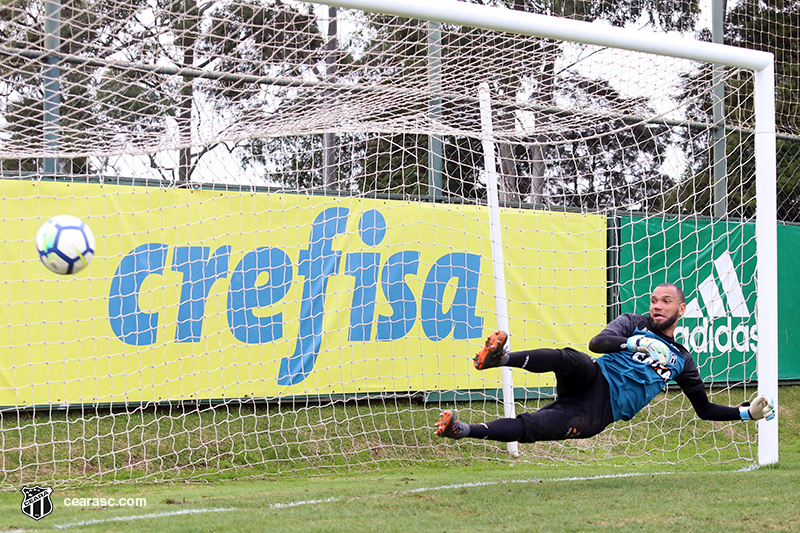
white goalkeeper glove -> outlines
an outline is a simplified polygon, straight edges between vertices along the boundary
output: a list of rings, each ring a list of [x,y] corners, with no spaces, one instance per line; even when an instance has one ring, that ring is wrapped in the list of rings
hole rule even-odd
[[[742,420],[759,420],[763,418],[767,420],[772,420],[775,416],[775,403],[773,399],[759,394],[751,404],[746,402],[740,406],[740,416]]]
[[[627,339],[626,345],[629,350],[647,353],[657,360],[660,365],[665,366],[670,360],[670,351],[666,344],[662,341],[641,335],[635,335]]]

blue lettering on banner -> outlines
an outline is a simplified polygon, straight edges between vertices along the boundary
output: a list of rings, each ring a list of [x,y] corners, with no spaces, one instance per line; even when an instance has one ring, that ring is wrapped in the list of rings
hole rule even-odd
[[[205,313],[205,306],[211,287],[216,280],[227,277],[230,246],[223,246],[217,249],[213,256],[209,258],[210,247],[176,247],[174,252],[172,269],[183,275],[175,341],[180,342],[197,342],[201,340],[202,324]]]
[[[296,275],[304,277],[299,317],[299,332],[293,355],[281,359],[278,376],[279,385],[293,385],[301,382],[312,372],[322,344],[325,300],[329,278],[340,273],[353,277],[354,286],[351,301],[348,340],[352,342],[370,342],[374,336],[377,342],[391,342],[405,337],[420,318],[423,333],[431,340],[438,341],[452,334],[454,339],[481,338],[484,318],[475,315],[482,258],[478,255],[460,252],[449,253],[439,258],[428,272],[419,299],[405,279],[419,274],[420,251],[402,250],[390,255],[382,266],[380,252],[363,251],[346,253],[343,272],[341,268],[342,252],[333,250],[333,240],[346,232],[349,209],[335,206],[319,213],[312,224],[308,246],[299,253]],[[284,336],[284,318],[280,312],[263,317],[255,311],[280,303],[292,287],[295,275],[290,257],[281,248],[261,247],[247,253],[229,274],[230,246],[220,246],[212,255],[209,246],[179,246],[174,248],[171,269],[182,274],[175,342],[200,342],[207,299],[213,285],[218,279],[228,279],[227,316],[230,331],[239,342],[252,345],[273,342]],[[108,310],[111,329],[123,343],[142,346],[156,343],[159,313],[148,313],[139,308],[139,293],[146,278],[152,274],[163,275],[169,246],[159,243],[149,243],[136,247],[122,259],[110,285]],[[368,247],[381,245],[388,231],[383,214],[373,209],[361,214],[358,229],[362,243]],[[375,320],[378,285],[391,309],[391,315],[379,315]],[[449,307],[444,300],[446,289],[454,281],[455,293]]]
[[[416,251],[399,251],[389,257],[382,271],[381,284],[384,293],[393,312],[392,316],[379,315],[377,329],[377,341],[391,341],[403,338],[412,328],[417,319],[417,310],[416,297],[404,279],[408,275],[416,275],[419,267],[420,252]]]
[[[158,313],[146,313],[140,309],[138,299],[141,287],[145,279],[152,274],[162,274],[168,246],[160,243],[147,243],[139,246],[121,260],[110,285],[108,306],[110,326],[115,335],[126,344],[135,345],[148,345],[156,343],[158,320]]]
[[[348,212],[347,208],[328,208],[319,214],[312,225],[309,247],[300,252],[298,274],[305,277],[299,320],[300,331],[294,353],[291,357],[282,359],[278,377],[278,385],[292,385],[303,381],[312,370],[322,341],[325,294],[329,277],[338,271],[341,252],[332,250],[332,242],[335,236],[345,232]]]
[[[348,253],[345,274],[355,277],[355,284],[351,304],[350,327],[348,335],[348,340],[357,342],[362,341],[369,341],[371,336],[371,327],[374,317],[377,288],[377,281],[380,257],[379,253],[366,253]]]
[[[421,318],[423,330],[430,340],[440,340],[446,338],[452,330],[454,339],[464,339],[480,337],[483,325],[482,317],[474,316],[479,278],[480,256],[463,253],[453,253],[444,256],[438,260],[430,270],[422,293],[421,306]],[[454,278],[459,280],[452,304],[447,312],[443,311],[444,293],[449,281]]]
[[[370,341],[371,335],[371,328],[374,318],[380,257],[380,253],[360,252],[362,253],[348,253],[345,274],[353,276],[355,280],[353,295],[351,303],[350,326],[348,334],[348,340],[356,342]],[[368,210],[362,216],[359,223],[359,232],[362,242],[368,246],[374,246],[382,242],[386,232],[386,225],[384,217],[376,210]]]
[[[283,321],[281,313],[264,317],[256,317],[253,309],[270,306],[282,300],[290,288],[292,280],[292,266],[290,258],[281,249],[263,247],[247,254],[234,269],[230,279],[227,316],[230,329],[236,339],[247,344],[256,344],[272,342],[283,336]],[[262,285],[256,286],[257,277],[264,272],[268,273],[268,281]]]

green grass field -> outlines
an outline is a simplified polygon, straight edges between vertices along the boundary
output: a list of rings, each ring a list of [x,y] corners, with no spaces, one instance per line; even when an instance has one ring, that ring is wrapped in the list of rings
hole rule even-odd
[[[354,476],[313,476],[266,481],[228,482],[199,485],[180,484],[110,487],[54,493],[55,511],[37,523],[20,513],[20,496],[4,493],[0,498],[3,528],[10,531],[62,528],[79,531],[217,531],[344,532],[375,531],[398,532],[487,531],[676,531],[738,531],[797,530],[800,526],[796,505],[799,456],[790,453],[778,467],[743,472],[713,471],[684,472],[666,469],[651,472],[567,467],[546,470],[505,466],[490,470],[483,468],[444,468],[386,472]],[[89,507],[67,508],[60,503],[66,497],[147,497],[147,507],[106,509]]]
[[[735,531],[800,530],[797,496],[800,492],[800,387],[781,387],[781,459],[778,465],[755,469],[742,462],[709,465],[698,459],[675,465],[651,464],[644,465],[538,466],[530,463],[484,459],[465,462],[463,455],[470,447],[444,450],[454,461],[427,462],[418,458],[401,458],[362,468],[316,469],[312,465],[299,472],[280,474],[254,472],[261,479],[227,480],[223,474],[206,482],[173,480],[159,483],[96,484],[70,488],[57,485],[52,496],[54,512],[37,522],[21,513],[22,493],[8,490],[0,494],[0,531],[66,529],[78,531],[198,531],[354,532],[379,530],[389,532],[500,531]],[[147,501],[128,507],[99,506],[92,498],[143,498]],[[75,497],[78,506],[64,505]]]

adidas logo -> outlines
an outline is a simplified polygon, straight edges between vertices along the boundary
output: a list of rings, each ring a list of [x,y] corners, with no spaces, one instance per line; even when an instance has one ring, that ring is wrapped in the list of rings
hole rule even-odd
[[[713,263],[712,273],[698,285],[696,291],[699,295],[688,302],[683,320],[683,325],[676,328],[675,333],[676,340],[689,348],[692,352],[715,354],[731,352],[756,352],[758,336],[757,327],[746,300],[739,277],[729,253],[725,251]],[[684,287],[687,293],[691,293],[688,287]]]
[[[724,294],[730,310],[730,316],[744,318],[750,317],[750,314],[734,264],[727,251],[714,261],[714,269],[723,291],[721,294],[713,273],[700,283],[697,289],[705,303],[706,313],[704,315],[696,297],[688,303],[684,318],[702,318],[706,317],[712,319],[727,316],[722,294]]]

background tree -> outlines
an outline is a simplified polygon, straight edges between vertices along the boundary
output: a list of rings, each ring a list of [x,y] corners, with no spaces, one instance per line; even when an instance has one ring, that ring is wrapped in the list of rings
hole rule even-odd
[[[76,0],[61,3],[61,53],[79,58],[121,60],[137,64],[178,68],[179,75],[166,76],[148,68],[118,68],[62,62],[60,121],[61,146],[83,148],[107,142],[123,146],[122,151],[149,151],[150,165],[166,179],[180,183],[189,182],[201,158],[218,147],[218,143],[203,144],[199,149],[193,147],[206,129],[219,134],[249,113],[257,113],[264,103],[261,87],[245,89],[235,75],[299,77],[312,67],[323,43],[313,13],[279,2],[264,2],[198,3],[194,0],[171,0],[88,3]],[[11,58],[7,60],[20,65],[2,78],[6,99],[4,114],[9,142],[31,143],[31,139],[40,139],[43,127],[41,66],[37,63]],[[2,25],[7,47],[44,51],[42,26],[35,14],[42,2],[15,1],[7,7],[15,22]],[[66,161],[67,171],[79,173],[102,172],[113,163],[79,158]],[[178,164],[170,169],[152,156],[152,145],[178,146]],[[38,170],[37,161],[6,159],[3,164],[6,169]],[[234,76],[216,79],[199,79],[192,71],[223,71]],[[232,152],[248,148],[247,142],[225,147]],[[214,110],[210,118],[199,112],[199,106]],[[228,125],[220,127],[213,123],[225,115]]]
[[[63,3],[62,52],[73,56],[171,67],[179,71],[170,77],[146,69],[64,64],[62,83],[62,138],[64,145],[79,147],[100,143],[121,153],[139,152],[151,155],[149,165],[175,184],[193,181],[200,161],[214,150],[226,150],[264,183],[287,187],[316,188],[323,184],[320,133],[339,126],[330,111],[365,103],[370,122],[403,121],[410,125],[405,133],[339,132],[338,186],[343,191],[427,196],[429,94],[418,89],[428,85],[428,23],[381,16],[364,14],[347,42],[334,51],[326,51],[324,35],[311,6],[273,0],[254,0],[223,3],[188,0],[138,0],[122,4],[102,3],[100,7],[72,0]],[[634,207],[649,199],[667,178],[657,173],[666,141],[653,127],[622,133],[615,119],[601,120],[586,128],[559,131],[554,114],[536,110],[537,135],[518,134],[516,106],[523,94],[531,108],[551,108],[556,99],[591,102],[596,109],[628,114],[647,109],[647,102],[618,93],[605,80],[584,78],[578,71],[558,67],[564,48],[546,39],[520,39],[487,30],[443,27],[442,36],[443,89],[442,122],[453,131],[477,131],[480,124],[476,96],[479,82],[492,85],[495,128],[505,201],[532,201],[546,193],[550,204],[579,207],[625,198]],[[494,3],[518,10],[589,20],[603,19],[617,25],[643,22],[671,30],[692,27],[697,14],[696,0],[667,5],[659,2],[502,0]],[[28,70],[16,68],[2,80],[9,96],[4,114],[9,142],[25,142],[42,131],[40,68],[29,63]],[[443,192],[453,198],[481,199],[485,194],[481,143],[472,136],[452,133],[444,136]],[[332,53],[337,54],[336,84],[400,87],[409,97],[401,103],[374,100],[374,93],[335,92],[244,83],[243,76],[329,81],[323,66]],[[7,42],[21,48],[42,47],[42,33],[34,17],[19,25],[42,1],[13,0],[15,27]],[[311,116],[319,122],[298,131],[271,130],[269,125],[291,116]],[[101,172],[114,166],[113,160],[76,158],[69,163],[75,172]],[[154,145],[177,149],[179,155],[174,166],[154,157]],[[646,151],[633,162],[623,152],[630,146]],[[32,160],[5,160],[5,167],[38,165]],[[228,77],[196,77],[197,71],[229,73]],[[564,181],[566,170],[581,172],[582,180]],[[571,161],[569,150],[582,153],[581,161]],[[621,181],[645,183],[639,188],[622,186]]]
[[[134,0],[125,4],[109,3],[94,4],[89,11],[85,2],[74,0],[62,2],[61,11],[62,20],[70,20],[61,29],[61,53],[93,58],[105,59],[129,47],[139,38],[134,28],[137,11],[141,9],[142,1]],[[12,146],[24,147],[29,151],[41,151],[44,145],[43,132],[43,86],[42,63],[20,56],[2,55],[0,60],[3,67],[0,82],[2,89],[2,111],[6,124],[7,142]],[[62,131],[69,137],[65,142],[79,145],[83,139],[82,133],[97,128],[103,120],[95,114],[94,84],[91,80],[91,73],[96,70],[90,67],[62,69],[60,126]],[[0,31],[0,38],[5,49],[46,53],[44,28],[40,17],[42,2],[34,0],[16,0],[3,4]],[[34,172],[40,170],[41,159],[2,159],[2,169]],[[61,159],[64,172],[87,173],[97,171],[85,157]]]
[[[779,220],[790,222],[800,221],[800,201],[797,192],[800,185],[800,174],[796,172],[800,159],[800,105],[796,96],[800,90],[800,53],[797,44],[800,33],[800,1],[761,1],[743,0],[728,10],[725,22],[725,44],[770,52],[775,55],[777,154],[777,199]],[[755,214],[755,195],[754,136],[748,132],[753,130],[752,79],[741,72],[727,72],[725,108],[729,114],[725,121],[730,128],[727,133],[727,215],[733,217],[749,218]],[[710,183],[712,179],[711,163],[710,132],[685,129],[682,136],[682,146],[689,159],[688,171],[681,182],[675,203],[681,205],[682,211],[711,216]],[[712,123],[712,102],[708,91],[712,84],[711,67],[704,67],[697,72],[683,77],[683,90],[680,98],[693,101],[688,118],[707,123]],[[702,32],[698,38],[711,41],[710,33]]]
[[[642,123],[628,125],[621,116],[648,116],[654,113],[645,98],[625,98],[606,81],[587,80],[581,76],[569,77],[563,76],[558,83],[563,94],[595,101],[591,108],[613,110],[620,114],[620,119],[612,115],[600,116],[583,122],[580,127],[571,128],[550,136],[547,155],[547,197],[553,205],[592,211],[623,208],[642,210],[656,210],[664,208],[665,194],[674,184],[674,179],[661,171],[669,144],[668,126]]]
[[[454,28],[454,32],[442,31],[442,69],[453,77],[442,81],[449,95],[477,95],[478,83],[489,82],[494,96],[494,128],[501,140],[497,145],[505,201],[534,200],[546,190],[549,203],[578,206],[580,194],[601,190],[615,181],[601,177],[604,171],[600,166],[610,163],[600,157],[586,159],[595,162],[598,180],[590,184],[558,183],[569,159],[562,142],[571,135],[576,139],[615,134],[616,139],[586,144],[587,150],[637,146],[650,151],[649,165],[636,164],[616,177],[662,184],[667,178],[657,171],[665,151],[664,143],[651,128],[646,142],[642,137],[644,130],[623,139],[615,132],[618,128],[597,126],[594,130],[567,132],[564,137],[548,132],[531,138],[515,134],[516,103],[522,90],[529,92],[528,102],[540,107],[553,107],[557,92],[563,99],[592,100],[595,105],[619,112],[629,112],[646,107],[640,99],[627,100],[601,80],[576,81],[581,75],[573,71],[555,71],[563,50],[555,43],[545,39],[515,39],[503,34],[478,29]],[[397,19],[376,14],[365,20],[361,47],[364,52],[350,64],[350,75],[359,76],[368,64],[371,76],[379,75],[384,83],[411,88],[427,85],[424,66],[429,54],[427,23]],[[601,18],[619,25],[649,16],[649,22],[670,30],[683,30],[693,26],[698,13],[697,2],[680,2],[675,10],[660,3],[638,2],[581,2],[557,3],[510,0],[500,3],[512,9],[571,17],[589,21]],[[374,180],[382,187],[413,177],[423,195],[426,191],[424,175],[428,166],[427,136],[417,135],[372,144],[377,162],[369,168],[392,169],[393,177]],[[465,141],[445,137],[445,146],[460,146],[447,155],[467,158],[451,166],[460,170],[457,178],[445,175],[443,188],[448,195],[465,194],[478,198],[484,196],[482,151],[479,143],[472,143],[468,150]],[[444,102],[443,113],[454,125],[467,124],[474,131],[479,128],[478,103],[452,99]],[[654,194],[647,184],[628,192],[629,200],[640,203]],[[554,131],[554,115],[540,113],[535,120],[544,132]],[[404,146],[405,150],[390,150],[389,146]],[[606,200],[616,195],[607,193]]]

